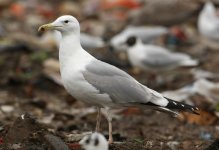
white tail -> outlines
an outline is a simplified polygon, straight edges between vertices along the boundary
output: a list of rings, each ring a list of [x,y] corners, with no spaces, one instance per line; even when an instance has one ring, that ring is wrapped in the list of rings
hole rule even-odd
[[[182,67],[183,66],[186,66],[191,67],[189,66],[193,67],[191,66],[197,66],[198,65],[198,61],[196,60],[188,59],[181,62]]]

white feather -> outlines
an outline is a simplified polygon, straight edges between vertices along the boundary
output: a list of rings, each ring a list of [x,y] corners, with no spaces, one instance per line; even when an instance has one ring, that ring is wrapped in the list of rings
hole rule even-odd
[[[216,9],[212,2],[208,1],[205,5],[203,9],[200,13],[198,19],[198,29],[202,36],[203,36],[209,39],[215,40],[219,40],[219,18],[216,14]]]

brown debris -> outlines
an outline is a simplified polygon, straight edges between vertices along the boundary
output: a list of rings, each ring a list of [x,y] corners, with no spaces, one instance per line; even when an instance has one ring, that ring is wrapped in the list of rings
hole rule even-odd
[[[197,112],[201,115],[196,115],[186,112],[182,112],[178,118],[182,121],[184,121],[188,122],[192,124],[205,125],[213,125],[218,121],[218,117],[214,114],[204,110],[200,110]]]

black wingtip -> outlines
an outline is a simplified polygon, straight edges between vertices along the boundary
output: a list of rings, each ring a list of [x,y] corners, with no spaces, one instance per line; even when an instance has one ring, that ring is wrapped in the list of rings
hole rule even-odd
[[[167,106],[166,107],[166,108],[173,109],[181,111],[187,111],[197,115],[201,115],[198,113],[199,109],[198,107],[193,106],[180,102],[175,101],[165,97],[169,102]]]

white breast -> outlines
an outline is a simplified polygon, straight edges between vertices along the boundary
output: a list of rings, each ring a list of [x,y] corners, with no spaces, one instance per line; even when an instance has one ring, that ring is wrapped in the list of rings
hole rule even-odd
[[[139,49],[139,46],[136,46],[128,50],[128,54],[129,60],[132,65],[133,66],[138,67],[143,69],[145,67],[142,63],[143,60],[146,59],[146,52],[140,47]]]

